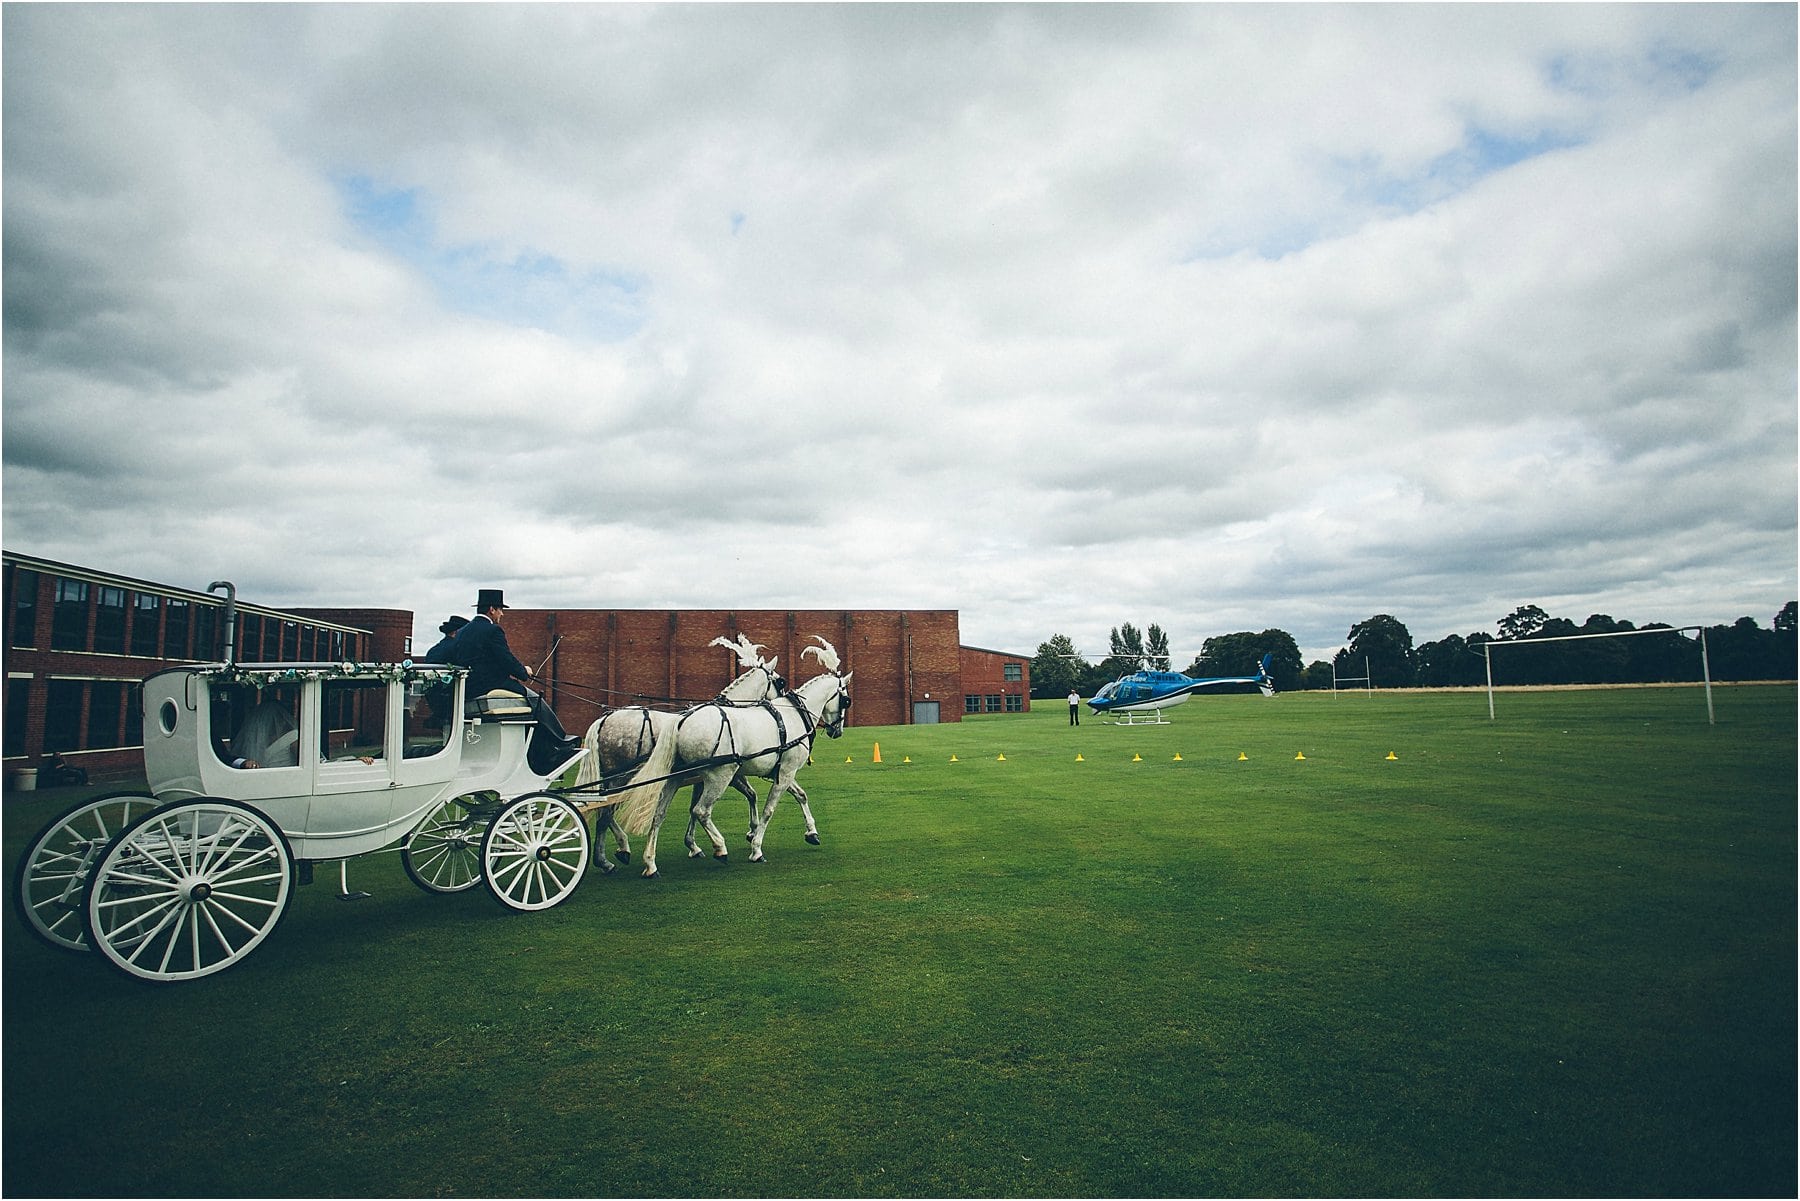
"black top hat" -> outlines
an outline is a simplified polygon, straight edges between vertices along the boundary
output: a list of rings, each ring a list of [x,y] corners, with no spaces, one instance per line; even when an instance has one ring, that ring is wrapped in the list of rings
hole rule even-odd
[[[448,635],[455,632],[468,623],[468,619],[458,615],[451,615],[439,628],[439,632]]]
[[[475,607],[478,612],[484,612],[491,608],[505,609],[509,607],[504,601],[504,594],[502,589],[480,589],[478,593],[478,599]]]

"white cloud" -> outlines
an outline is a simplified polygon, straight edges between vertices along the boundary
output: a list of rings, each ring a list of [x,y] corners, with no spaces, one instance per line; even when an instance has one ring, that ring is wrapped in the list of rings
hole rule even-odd
[[[234,577],[246,594],[278,603],[372,603],[415,608],[423,632],[491,584],[528,606],[959,607],[967,641],[1028,651],[1058,631],[1092,647],[1119,621],[1158,622],[1190,653],[1211,634],[1279,626],[1317,656],[1373,612],[1395,613],[1423,640],[1490,626],[1518,603],[1646,621],[1766,620],[1795,593],[1795,82],[1793,10],[1766,6],[399,6],[26,6],[8,11],[5,56],[5,516],[8,547],[175,582]]]

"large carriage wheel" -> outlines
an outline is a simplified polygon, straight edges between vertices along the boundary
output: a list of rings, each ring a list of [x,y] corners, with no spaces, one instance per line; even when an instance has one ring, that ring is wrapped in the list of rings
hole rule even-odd
[[[515,910],[542,910],[558,905],[572,893],[588,865],[589,838],[586,824],[577,809],[564,798],[548,793],[532,793],[505,803],[488,827],[482,843],[483,878],[490,892],[504,905]]]
[[[94,867],[82,902],[88,941],[109,964],[134,977],[159,982],[189,980],[223,970],[249,954],[273,931],[289,904],[295,883],[295,864],[288,842],[270,818],[246,804],[217,799],[172,802],[141,816],[111,842]]]
[[[84,888],[92,866],[111,839],[135,819],[158,805],[157,799],[146,793],[120,793],[84,802],[58,816],[36,834],[16,871],[12,896],[24,922],[33,933],[57,948],[78,951],[88,950],[81,908]]]
[[[426,891],[443,894],[461,892],[478,885],[482,879],[481,856],[482,832],[472,806],[474,796],[447,799],[415,828],[401,847],[402,868],[413,882]]]

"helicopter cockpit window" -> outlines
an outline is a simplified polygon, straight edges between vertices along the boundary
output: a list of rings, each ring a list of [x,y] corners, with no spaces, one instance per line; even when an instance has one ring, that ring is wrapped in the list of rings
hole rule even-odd
[[[298,685],[273,685],[259,689],[247,684],[213,689],[212,729],[219,735],[213,747],[221,761],[235,768],[247,770],[298,766],[299,759],[300,689]]]

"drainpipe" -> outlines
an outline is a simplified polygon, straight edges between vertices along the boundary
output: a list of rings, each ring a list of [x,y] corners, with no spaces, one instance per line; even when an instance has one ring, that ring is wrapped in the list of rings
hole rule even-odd
[[[235,647],[237,616],[235,597],[235,586],[229,581],[215,581],[208,586],[207,593],[223,589],[226,597],[225,606],[225,625],[224,662],[228,667],[235,663]]]

